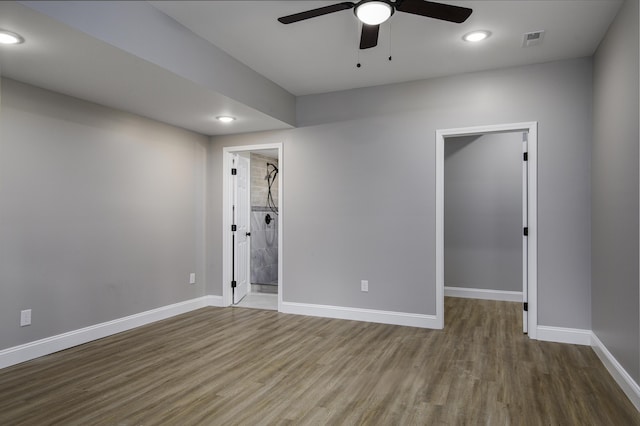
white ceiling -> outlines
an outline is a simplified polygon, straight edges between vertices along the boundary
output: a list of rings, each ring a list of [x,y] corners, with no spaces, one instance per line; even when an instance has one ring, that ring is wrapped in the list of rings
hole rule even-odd
[[[0,75],[50,90],[143,116],[207,135],[217,135],[287,128],[292,127],[269,115],[219,93],[205,86],[75,29],[16,2],[0,1],[0,28],[9,29],[22,35],[26,40],[24,44],[13,46],[0,46]],[[238,119],[230,124],[221,123],[214,118],[220,115],[233,115]]]
[[[280,24],[276,19],[281,16],[331,4],[335,1],[193,1],[125,2],[47,2],[0,2],[0,27],[21,33],[27,41],[20,46],[0,47],[0,74],[4,76],[209,135],[247,132],[292,127],[264,106],[265,95],[257,94],[259,102],[252,106],[248,91],[236,97],[220,88],[242,88],[244,81],[257,76],[250,68],[296,96],[421,79],[439,76],[592,55],[618,10],[622,0],[560,0],[444,1],[472,8],[474,12],[467,22],[459,25],[398,12],[382,26],[378,47],[360,52],[358,48],[359,28],[352,11],[348,10],[289,25]],[[222,77],[213,70],[195,66],[202,77],[194,77],[154,58],[166,52],[165,59],[183,60],[187,51],[196,65],[203,49],[203,44],[213,48],[212,44],[228,53],[229,70],[241,70]],[[105,25],[98,8],[106,6],[123,18],[110,28],[82,28],[73,24],[89,18]],[[179,33],[184,37],[174,44],[148,36],[152,33],[132,12],[148,16],[155,35],[166,27],[166,38]],[[485,29],[493,32],[492,37],[482,44],[471,45],[460,40],[463,34],[474,29]],[[523,32],[546,30],[543,45],[525,49],[521,47]],[[218,123],[213,117],[230,113],[239,119],[230,126]],[[126,27],[130,34],[139,34],[141,40],[131,40],[118,33]],[[78,8],[93,16],[77,15],[62,19]],[[97,33],[112,32],[114,43]],[[150,46],[149,55],[141,53],[140,46]],[[204,81],[217,78],[217,87]],[[208,59],[222,63],[220,55]],[[285,97],[291,95],[274,85]],[[390,50],[394,61],[387,61]],[[266,87],[263,81],[257,87]],[[361,68],[355,66],[359,59]]]
[[[278,17],[331,4],[336,1],[152,1],[153,5],[199,35],[295,95],[304,95],[429,78],[433,77],[592,55],[616,14],[621,2],[616,0],[510,0],[488,1],[442,1],[446,3],[472,8],[474,12],[464,24],[456,24],[400,12],[396,12],[381,28],[378,47],[359,52],[362,67],[357,69],[359,34],[358,21],[351,9],[288,25],[279,24]],[[525,49],[521,47],[523,32],[546,30],[542,45]],[[486,29],[494,34],[484,42],[477,45],[463,42],[461,36],[475,29]],[[389,51],[394,59],[388,62]]]

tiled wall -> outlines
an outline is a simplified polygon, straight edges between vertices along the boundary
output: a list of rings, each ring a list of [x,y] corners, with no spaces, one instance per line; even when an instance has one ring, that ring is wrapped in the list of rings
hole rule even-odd
[[[277,215],[269,209],[253,207],[251,218],[251,284],[277,284],[278,280],[278,226]],[[268,225],[265,218],[268,214],[272,219]]]
[[[267,173],[267,163],[278,165],[278,160],[258,154],[251,153],[251,203],[252,207],[251,220],[251,284],[277,284],[278,280],[278,228],[277,215],[267,207],[268,186],[265,177]],[[272,186],[272,196],[275,204],[278,205],[278,176]],[[265,220],[266,214],[271,217],[272,221],[268,225]]]
[[[271,163],[278,166],[278,159],[269,157],[251,152],[251,206],[265,207],[267,203],[268,186],[265,177],[267,174],[267,163]],[[276,205],[278,204],[278,182],[279,176],[277,176],[272,186],[272,193],[273,199]],[[272,170],[271,166],[269,169]]]

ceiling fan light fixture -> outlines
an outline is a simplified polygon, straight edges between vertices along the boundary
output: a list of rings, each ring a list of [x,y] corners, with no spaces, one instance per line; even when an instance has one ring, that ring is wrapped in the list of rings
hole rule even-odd
[[[486,30],[475,30],[477,31],[473,31],[466,34],[462,37],[464,41],[471,42],[473,43],[482,41],[488,38],[491,34],[491,32]]]
[[[388,2],[376,0],[372,0],[366,1],[360,3],[356,6],[355,13],[359,20],[365,24],[370,25],[378,25],[388,20],[394,11],[393,7]]]
[[[1,30],[0,28],[0,44],[1,44],[9,45],[20,44],[24,42],[24,38],[17,34],[6,30]]]

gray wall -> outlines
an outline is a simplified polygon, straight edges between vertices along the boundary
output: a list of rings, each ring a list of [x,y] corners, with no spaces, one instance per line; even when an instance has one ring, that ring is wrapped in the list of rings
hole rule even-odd
[[[2,83],[2,102],[0,115],[0,349],[9,347],[205,295],[205,274],[204,205],[207,137],[6,79]],[[20,309],[32,309],[33,324],[28,327],[19,327]],[[189,272],[196,272],[198,284],[188,285]]]
[[[639,31],[638,26],[639,14],[637,1],[626,1],[596,53],[594,63],[594,127],[592,173],[592,236],[593,240],[592,255],[593,298],[592,303],[593,331],[636,382],[640,381],[640,350],[638,249],[639,187],[639,129],[638,125],[639,113]]]
[[[538,219],[539,223],[539,324],[590,329],[590,157],[592,100],[591,59],[578,59],[414,82],[346,91],[298,98],[297,121],[305,127],[286,131],[213,138],[209,166],[213,173],[212,204],[222,200],[221,168],[223,146],[284,142],[283,178],[284,300],[427,314],[435,314],[435,133],[436,129],[529,121],[539,121]],[[212,205],[210,234],[211,250],[208,270],[221,278],[222,248],[222,206]],[[208,290],[213,294],[223,294],[219,277]],[[369,279],[369,293],[359,292],[360,279]]]
[[[522,292],[522,132],[512,132],[449,138],[445,139],[444,185],[445,191],[445,235],[445,286]]]

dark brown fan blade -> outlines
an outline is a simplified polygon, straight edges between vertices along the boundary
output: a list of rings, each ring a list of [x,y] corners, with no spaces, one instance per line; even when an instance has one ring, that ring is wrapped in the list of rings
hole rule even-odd
[[[396,10],[404,12],[452,22],[457,23],[462,23],[471,15],[472,9],[422,0],[401,0],[396,3]]]
[[[278,21],[284,24],[289,24],[300,21],[324,15],[344,10],[353,8],[355,3],[347,2],[343,2],[335,4],[298,13],[278,18]]]
[[[366,49],[375,47],[377,45],[379,30],[380,25],[371,25],[363,24],[362,27],[361,37],[360,44],[360,49]]]

